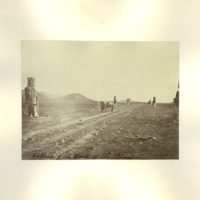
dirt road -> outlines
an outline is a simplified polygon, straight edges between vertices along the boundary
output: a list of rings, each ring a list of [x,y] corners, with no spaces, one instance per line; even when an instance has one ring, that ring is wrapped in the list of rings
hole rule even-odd
[[[72,107],[64,105],[56,106],[41,106],[40,118],[31,118],[24,116],[22,118],[22,160],[47,159],[133,159],[178,159],[178,123],[175,124],[171,123],[173,114],[173,105],[169,104],[157,104],[156,109],[146,104],[134,104],[128,106],[126,105],[115,108],[113,114],[109,111],[101,114],[99,105],[81,105]]]

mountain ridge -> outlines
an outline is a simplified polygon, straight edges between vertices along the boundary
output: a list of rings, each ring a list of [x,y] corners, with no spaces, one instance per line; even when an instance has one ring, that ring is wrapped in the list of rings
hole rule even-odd
[[[90,99],[79,93],[74,93],[63,96],[60,95],[60,97],[54,97],[57,95],[53,95],[45,92],[40,92],[36,91],[39,97],[39,104],[42,103],[59,103],[76,104],[92,104],[100,102]],[[25,97],[25,92],[26,91],[22,90],[22,103],[24,103],[26,102]]]

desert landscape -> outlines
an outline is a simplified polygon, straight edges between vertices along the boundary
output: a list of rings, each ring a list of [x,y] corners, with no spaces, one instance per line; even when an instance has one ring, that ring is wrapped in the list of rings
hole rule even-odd
[[[179,159],[179,126],[178,122],[179,102],[178,92],[179,88],[179,42],[148,42],[144,41],[138,42],[104,41],[32,41],[22,41],[21,47],[22,79],[21,89],[22,93],[22,160],[34,160],[103,159]]]
[[[179,129],[178,122],[172,123],[174,108],[173,103],[158,103],[156,108],[146,103],[142,102],[132,103],[128,105],[123,101],[119,102],[112,113],[109,108],[106,112],[101,112],[100,102],[91,100],[80,94],[73,94],[62,97],[49,96],[39,92],[40,100],[40,118],[31,118],[22,114],[22,157],[23,160],[44,160],[89,159],[179,159]],[[25,108],[25,97],[22,90],[22,113]]]

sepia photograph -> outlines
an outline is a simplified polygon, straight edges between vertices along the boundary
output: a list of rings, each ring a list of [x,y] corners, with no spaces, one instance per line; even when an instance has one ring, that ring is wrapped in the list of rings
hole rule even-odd
[[[180,84],[179,77],[179,42],[150,42],[90,41],[25,41],[21,42],[21,75],[22,119],[22,160],[54,160],[89,159],[179,159],[179,88]]]
[[[81,0],[41,1],[37,0],[23,1],[16,1],[10,0],[1,2],[0,23],[0,66],[1,116],[0,163],[1,167],[0,184],[0,199],[5,200],[15,199],[24,200],[72,200],[105,200],[200,200],[199,184],[200,162],[199,156],[200,126],[200,95],[199,91],[200,85],[200,61],[199,57],[200,47],[199,33],[200,29],[200,22],[199,1],[156,1],[140,0],[116,1],[107,0],[99,1]]]

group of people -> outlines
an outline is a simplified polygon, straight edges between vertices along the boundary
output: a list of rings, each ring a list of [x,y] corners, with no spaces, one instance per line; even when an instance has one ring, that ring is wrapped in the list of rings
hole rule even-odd
[[[156,97],[153,97],[152,105],[151,103],[151,99],[148,103],[154,107],[156,107]],[[118,107],[117,106],[117,100],[115,95],[114,97],[114,106]],[[128,106],[131,101],[130,97],[129,99],[128,97],[127,102]]]
[[[101,107],[101,112],[104,112],[105,110],[105,113],[107,108],[111,108],[111,112],[113,112],[115,106],[116,108],[117,106],[117,100],[115,95],[114,97],[114,101],[112,102],[101,101],[100,103]]]
[[[153,105],[151,106],[156,107],[156,99],[157,98],[153,97],[153,100],[151,104],[151,99],[148,103],[151,105],[149,106]]]

